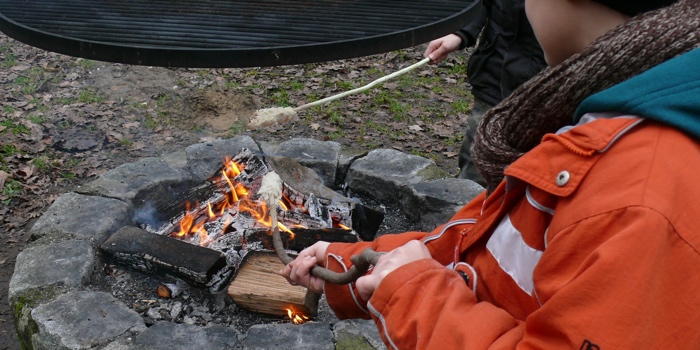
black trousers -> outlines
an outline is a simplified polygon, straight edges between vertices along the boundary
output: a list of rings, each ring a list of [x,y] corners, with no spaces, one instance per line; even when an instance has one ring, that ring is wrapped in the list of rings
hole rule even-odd
[[[476,182],[485,187],[486,184],[483,178],[476,168],[471,155],[471,146],[474,141],[474,137],[478,126],[482,119],[484,114],[493,106],[475,97],[474,106],[471,111],[467,121],[467,127],[464,139],[460,149],[458,165],[459,165],[460,171],[457,178],[468,179]]]

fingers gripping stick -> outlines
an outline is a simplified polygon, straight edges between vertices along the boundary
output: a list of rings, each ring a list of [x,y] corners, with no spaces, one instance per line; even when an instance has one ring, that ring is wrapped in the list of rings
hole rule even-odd
[[[263,198],[269,209],[270,213],[273,238],[273,245],[276,253],[285,266],[295,259],[289,256],[284,249],[279,231],[277,219],[277,204],[282,196],[282,181],[276,173],[271,171],[264,176],[258,193]],[[366,248],[361,254],[351,257],[353,265],[350,269],[343,273],[338,273],[319,266],[313,267],[310,272],[314,276],[335,284],[346,284],[354,282],[368,271],[370,266],[376,264],[381,255],[370,248]]]

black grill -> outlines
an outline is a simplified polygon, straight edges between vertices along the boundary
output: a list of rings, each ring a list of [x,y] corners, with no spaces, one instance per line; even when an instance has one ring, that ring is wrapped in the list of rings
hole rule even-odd
[[[413,46],[452,32],[469,23],[477,0],[369,0],[363,1],[341,0],[272,0],[248,1],[192,0],[0,0],[0,30],[18,40],[43,49],[80,57],[120,63],[177,67],[241,67],[297,64],[363,56]]]

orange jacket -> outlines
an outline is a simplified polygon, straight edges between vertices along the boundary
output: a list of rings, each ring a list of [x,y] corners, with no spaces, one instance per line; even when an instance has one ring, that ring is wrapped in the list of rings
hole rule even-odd
[[[373,318],[389,349],[429,349],[536,348],[563,349],[700,349],[700,278],[695,270],[700,264],[700,231],[696,214],[700,212],[700,188],[697,177],[700,172],[700,144],[679,131],[653,121],[627,117],[595,120],[558,135],[547,134],[541,144],[507,168],[506,179],[487,199],[483,193],[460,210],[451,221],[430,233],[413,232],[396,235],[385,235],[372,242],[329,245],[325,266],[340,272],[351,266],[349,257],[370,246],[379,251],[389,251],[412,239],[422,239],[434,257],[407,264],[387,275],[368,302],[361,301],[353,285],[324,285],[328,302],[340,318]]]

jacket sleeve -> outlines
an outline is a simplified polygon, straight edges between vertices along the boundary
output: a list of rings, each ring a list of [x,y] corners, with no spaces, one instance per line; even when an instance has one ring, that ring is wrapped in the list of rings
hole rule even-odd
[[[369,247],[373,248],[377,252],[388,252],[396,248],[401,246],[411,240],[424,238],[427,233],[421,232],[408,232],[400,234],[390,234],[381,236],[374,241],[369,242],[349,243],[333,243],[327,248],[325,266],[326,268],[336,272],[346,272],[352,265],[350,257],[360,254],[364,250]],[[359,297],[354,282],[347,285],[338,285],[326,282],[324,286],[324,293],[330,306],[334,311],[337,317],[342,319],[353,318],[362,318],[369,319],[370,315],[366,307],[366,302]]]
[[[345,272],[353,265],[349,257],[359,254],[369,246],[378,252],[388,252],[412,240],[423,240],[431,252],[431,256],[445,266],[455,262],[454,248],[458,245],[462,237],[461,233],[474,224],[476,216],[480,215],[481,205],[485,197],[484,191],[461,209],[446,223],[434,229],[431,233],[419,232],[407,232],[399,234],[386,234],[371,242],[363,242],[351,244],[345,243],[333,243],[329,245],[326,254],[325,267],[336,272]],[[360,298],[353,283],[346,285],[337,285],[330,283],[325,283],[324,290],[329,305],[334,311],[337,317],[342,319],[351,318],[370,318],[370,314],[365,301]]]
[[[697,308],[700,304],[700,278],[689,284],[687,275],[691,266],[699,266],[698,252],[685,242],[664,217],[652,210],[639,208],[621,210],[585,220],[548,237],[548,245],[534,273],[536,295],[542,306],[523,320],[518,320],[495,304],[479,300],[458,274],[431,259],[420,260],[403,266],[386,276],[367,305],[386,344],[394,349],[437,349],[536,348],[540,349],[589,348],[611,349],[624,348],[662,348],[671,339],[692,336],[688,344],[698,343],[697,333],[678,325],[700,324]],[[481,276],[480,281],[486,283],[487,276]]]
[[[488,18],[488,13],[485,2],[489,2],[484,0],[479,0],[472,9],[468,18],[469,24],[463,28],[454,33],[462,39],[462,40],[459,50],[476,45],[477,39],[481,31],[485,25]]]

